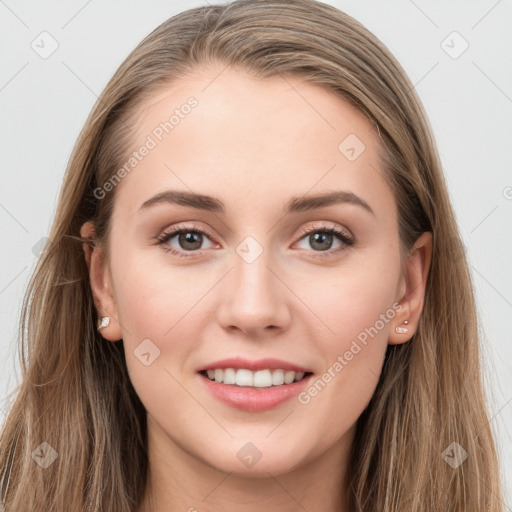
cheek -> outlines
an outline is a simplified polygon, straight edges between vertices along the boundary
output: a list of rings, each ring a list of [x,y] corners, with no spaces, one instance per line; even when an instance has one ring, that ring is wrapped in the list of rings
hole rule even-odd
[[[112,265],[119,319],[128,339],[133,335],[157,339],[163,337],[197,301],[202,287],[206,288],[207,283],[198,282],[189,268],[171,268],[163,264],[155,264],[155,257],[149,258],[148,251],[134,251],[127,248],[126,252],[120,251],[117,259],[117,263]],[[116,261],[115,254],[111,260]]]
[[[197,338],[197,332],[193,332],[200,313],[200,307],[194,307],[201,295],[201,283],[194,284],[185,278],[186,268],[179,272],[171,271],[163,265],[159,267],[149,263],[143,252],[120,251],[116,255],[112,253],[112,273],[115,289],[118,316],[122,331],[126,362],[131,380],[146,409],[158,415],[164,403],[168,410],[162,415],[166,417],[190,405],[190,397],[178,382],[182,382],[182,363],[195,348],[190,341]]]
[[[340,315],[338,321],[333,325],[336,331],[336,335],[320,338],[316,350],[322,351],[325,361],[324,367],[312,380],[310,384],[298,397],[299,406],[302,414],[310,420],[312,430],[317,429],[323,433],[317,442],[319,449],[324,449],[336,443],[356,422],[367,406],[375,392],[387,348],[387,331],[389,327],[385,320],[380,319],[381,312],[387,309],[382,309],[376,300],[374,303],[366,302],[363,314],[359,312],[358,316]],[[393,308],[388,308],[390,318],[394,312]]]
[[[380,375],[388,343],[388,335],[394,318],[400,308],[395,295],[400,269],[399,255],[388,254],[386,258],[382,253],[381,257],[339,272],[329,281],[325,280],[323,285],[316,287],[314,292],[308,295],[308,302],[323,321],[323,329],[309,335],[315,339],[315,349],[323,355],[324,367],[300,400],[302,404],[313,407],[320,417],[325,418],[333,433],[349,427],[361,414],[373,395]]]
[[[339,268],[331,268],[308,278],[302,278],[301,293],[324,324],[324,332],[321,339],[328,339],[326,353],[346,348],[346,344],[357,337],[364,339],[364,333],[370,328],[376,339],[386,338],[390,322],[396,312],[391,308],[396,299],[396,291],[400,273],[400,261],[398,253],[383,251],[379,254],[347,260],[347,265],[340,264]],[[374,327],[380,332],[375,334]]]
[[[157,382],[164,395],[169,392],[169,399],[182,395],[178,384],[166,373],[158,370],[166,369],[180,381],[183,374],[190,370],[189,365],[190,357],[197,349],[196,341],[201,338],[202,324],[209,313],[205,309],[214,295],[209,293],[214,283],[214,278],[208,270],[199,271],[187,266],[178,267],[166,264],[164,252],[155,258],[154,251],[137,251],[126,247],[126,250],[120,250],[112,254],[112,273],[115,289],[118,319],[121,325],[127,364],[133,381],[141,391],[148,385],[147,399],[151,402]],[[142,354],[150,353],[146,360],[149,364],[145,366]]]

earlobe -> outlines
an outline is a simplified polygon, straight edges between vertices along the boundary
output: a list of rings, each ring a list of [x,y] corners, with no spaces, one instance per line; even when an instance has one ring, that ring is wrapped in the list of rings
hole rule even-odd
[[[393,325],[389,335],[388,344],[400,344],[410,340],[416,330],[423,307],[425,298],[426,286],[431,261],[432,251],[432,232],[424,232],[417,240],[410,252],[405,264],[402,288],[403,292],[399,298],[399,301],[402,307],[395,317]]]
[[[93,222],[87,222],[82,225],[80,232],[82,238],[88,240],[83,242],[84,255],[88,269],[90,286],[99,319],[97,327],[103,337],[111,341],[117,341],[122,338],[122,334],[119,322],[116,321],[117,315],[117,307],[113,293],[112,281],[105,254],[101,248],[96,245],[95,240],[96,236]]]
[[[400,334],[407,334],[409,329],[406,327],[398,326],[396,327],[395,328],[395,332],[399,333]],[[408,320],[404,320],[402,324],[406,325],[410,322]]]

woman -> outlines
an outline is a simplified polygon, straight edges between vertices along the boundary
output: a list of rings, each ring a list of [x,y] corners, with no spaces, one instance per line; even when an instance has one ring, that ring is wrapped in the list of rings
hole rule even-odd
[[[19,392],[1,437],[2,497],[7,511],[56,510],[118,511],[217,510],[433,511],[502,511],[497,459],[481,384],[475,307],[468,269],[429,124],[410,81],[386,48],[359,23],[336,9],[312,0],[237,1],[228,5],[196,8],[169,19],[145,39],[123,63],[105,89],[87,121],[70,160],[48,246],[29,285],[22,321],[29,352]]]

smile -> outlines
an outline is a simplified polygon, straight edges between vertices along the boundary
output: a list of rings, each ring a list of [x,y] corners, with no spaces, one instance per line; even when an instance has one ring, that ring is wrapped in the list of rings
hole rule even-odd
[[[282,369],[267,369],[256,371],[252,371],[248,369],[241,369],[228,368],[224,369],[214,369],[206,370],[201,373],[211,380],[220,383],[242,387],[248,387],[261,388],[286,385],[300,381],[305,377],[312,373],[310,372],[304,372],[286,371]]]

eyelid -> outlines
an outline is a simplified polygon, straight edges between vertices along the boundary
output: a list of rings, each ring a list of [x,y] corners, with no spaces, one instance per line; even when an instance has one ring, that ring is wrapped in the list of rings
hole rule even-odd
[[[333,232],[338,235],[348,243],[354,243],[356,239],[348,230],[337,225],[330,225],[323,222],[321,226],[312,225],[302,228],[298,235],[297,241],[301,240],[305,235],[315,232],[323,232],[321,231]]]
[[[207,235],[207,237],[217,244],[218,244],[216,238],[208,228],[202,227],[195,224],[193,222],[189,223],[186,222],[177,224],[168,229],[164,229],[161,234],[155,237],[155,238],[162,243],[166,240],[173,237],[177,234],[183,231],[187,231],[196,232]],[[191,252],[200,252],[198,251],[188,251]]]
[[[320,225],[310,225],[301,229],[298,234],[293,244],[294,245],[303,239],[306,235],[316,232],[327,232],[338,238],[341,243],[345,246],[341,249],[322,251],[307,250],[315,256],[313,257],[327,258],[335,255],[354,244],[356,239],[350,232],[336,225],[329,225],[324,222]],[[175,225],[168,229],[164,230],[161,234],[156,237],[158,244],[163,245],[169,240],[181,232],[187,232],[185,231],[195,232],[206,235],[213,242],[218,245],[216,238],[209,229],[187,222]],[[202,249],[192,251],[178,250],[170,246],[163,250],[172,253],[179,257],[191,257],[202,253]]]

